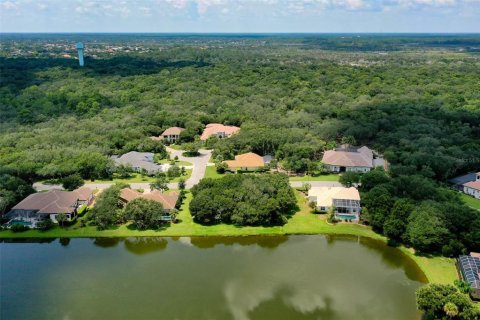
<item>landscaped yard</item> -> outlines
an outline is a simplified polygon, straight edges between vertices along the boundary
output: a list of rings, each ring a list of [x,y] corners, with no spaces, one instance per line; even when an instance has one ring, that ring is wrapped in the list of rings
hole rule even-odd
[[[480,210],[480,200],[472,197],[465,194],[462,194],[461,197],[464,202],[469,206],[478,210]]]
[[[144,176],[143,176],[138,173],[133,173],[130,178],[122,178],[118,177],[118,175],[114,173],[113,178],[112,180],[106,180],[100,179],[91,181],[86,179],[85,183],[115,183],[119,182],[126,183],[150,183],[154,181],[156,177]],[[178,181],[182,178],[186,180],[190,178],[192,171],[192,169],[186,169],[186,175],[179,177],[174,178],[169,181],[173,183]]]
[[[190,163],[191,162],[177,160],[176,162],[175,160],[175,165],[180,166],[191,166],[194,164]],[[171,164],[169,163],[173,160],[169,159],[164,159],[157,161],[157,163],[162,164]]]
[[[264,235],[307,234],[335,234],[361,236],[386,241],[386,238],[374,232],[368,227],[351,223],[341,223],[334,225],[328,224],[322,216],[310,213],[310,209],[300,193],[296,191],[298,202],[299,210],[284,226],[266,227],[241,227],[223,224],[211,226],[204,226],[194,222],[187,208],[192,197],[189,193],[178,215],[179,222],[160,230],[151,230],[141,231],[129,229],[128,223],[108,230],[99,231],[93,226],[80,228],[78,223],[68,229],[57,227],[45,232],[35,230],[19,233],[14,233],[8,230],[0,232],[0,238],[39,237],[124,237],[147,236],[231,236]],[[456,271],[453,259],[438,257],[426,257],[416,256],[411,249],[400,247],[402,251],[416,262],[424,272],[430,282],[452,283],[457,277]]]
[[[339,175],[337,174],[323,174],[321,175],[308,175],[293,177],[289,177],[290,182],[291,181],[338,181],[339,179]]]
[[[216,168],[215,166],[207,166],[206,169],[204,178],[211,178],[216,179],[220,178],[224,176],[224,174],[221,174],[217,173]]]

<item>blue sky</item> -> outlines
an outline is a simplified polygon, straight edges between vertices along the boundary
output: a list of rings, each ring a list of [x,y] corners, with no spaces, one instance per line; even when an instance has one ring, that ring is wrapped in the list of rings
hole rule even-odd
[[[0,32],[480,32],[480,0],[128,0],[0,0]]]

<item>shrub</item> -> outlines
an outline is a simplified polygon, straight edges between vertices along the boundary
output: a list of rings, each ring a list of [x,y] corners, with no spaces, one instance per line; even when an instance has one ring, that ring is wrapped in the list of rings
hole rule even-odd
[[[14,232],[22,232],[26,231],[30,229],[29,227],[21,224],[13,224],[10,228],[11,231]]]

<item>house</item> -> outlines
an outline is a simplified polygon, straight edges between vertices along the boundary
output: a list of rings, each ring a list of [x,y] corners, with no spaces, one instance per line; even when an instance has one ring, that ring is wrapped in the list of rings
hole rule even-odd
[[[463,184],[463,191],[464,193],[474,197],[474,198],[479,199],[480,199],[480,172],[477,172],[475,175],[475,180]]]
[[[453,188],[459,191],[464,191],[464,184],[465,184],[469,182],[476,181],[480,175],[480,173],[471,172],[460,176],[458,176],[449,180],[450,183],[452,184]]]
[[[159,137],[152,137],[152,139],[157,140],[161,140],[165,141],[169,143],[175,143],[179,140],[181,132],[186,129],[179,127],[170,127],[165,130]]]
[[[126,205],[131,201],[138,198],[142,198],[155,201],[161,203],[164,209],[165,213],[170,213],[172,209],[174,209],[176,204],[179,197],[179,193],[175,192],[165,193],[155,190],[149,193],[141,193],[136,191],[129,188],[125,188],[120,191],[119,201],[122,205]]]
[[[79,208],[92,203],[94,196],[92,190],[86,187],[82,187],[73,191],[55,190],[44,192],[35,193],[30,195],[13,207],[7,215],[8,218],[16,220],[29,221],[40,221],[49,218],[56,223],[56,220],[57,215],[62,213],[66,215],[68,220],[70,221],[76,217]]]
[[[317,210],[320,212],[328,212],[333,206],[335,217],[338,219],[358,222],[360,218],[361,207],[360,204],[360,195],[357,189],[353,187],[348,188],[342,187],[312,187],[308,193],[308,197],[309,201],[315,202]]]
[[[154,174],[158,172],[165,171],[168,169],[169,165],[167,164],[159,165],[154,162],[154,154],[147,152],[140,152],[132,151],[118,157],[114,156],[112,158],[117,166],[122,165],[130,165],[134,171],[141,172],[139,171],[145,170],[149,174]]]
[[[459,256],[457,265],[463,280],[471,285],[472,291],[470,294],[473,299],[480,299],[480,253],[475,253],[473,252],[469,255],[465,255]]]
[[[215,135],[219,138],[225,138],[237,133],[240,131],[240,128],[235,126],[231,126],[215,123],[211,123],[206,125],[206,127],[203,132],[200,138],[200,139],[204,141],[206,140],[210,137]]]
[[[374,166],[383,164],[383,161],[374,161],[374,155],[372,150],[365,146],[359,148],[344,146],[334,150],[325,151],[322,160],[323,163],[330,172],[343,172],[347,171],[362,172],[369,172]]]
[[[241,171],[254,171],[259,170],[264,168],[266,163],[265,160],[269,160],[252,152],[242,154],[235,156],[235,160],[227,160],[223,162],[227,165],[229,170],[234,171],[240,170]]]

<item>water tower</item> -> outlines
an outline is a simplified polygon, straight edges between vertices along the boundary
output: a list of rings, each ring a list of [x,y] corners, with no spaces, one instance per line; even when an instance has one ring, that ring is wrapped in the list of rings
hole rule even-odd
[[[79,64],[82,68],[84,65],[84,44],[82,42],[78,42],[76,45],[77,50],[78,52],[78,56]]]

